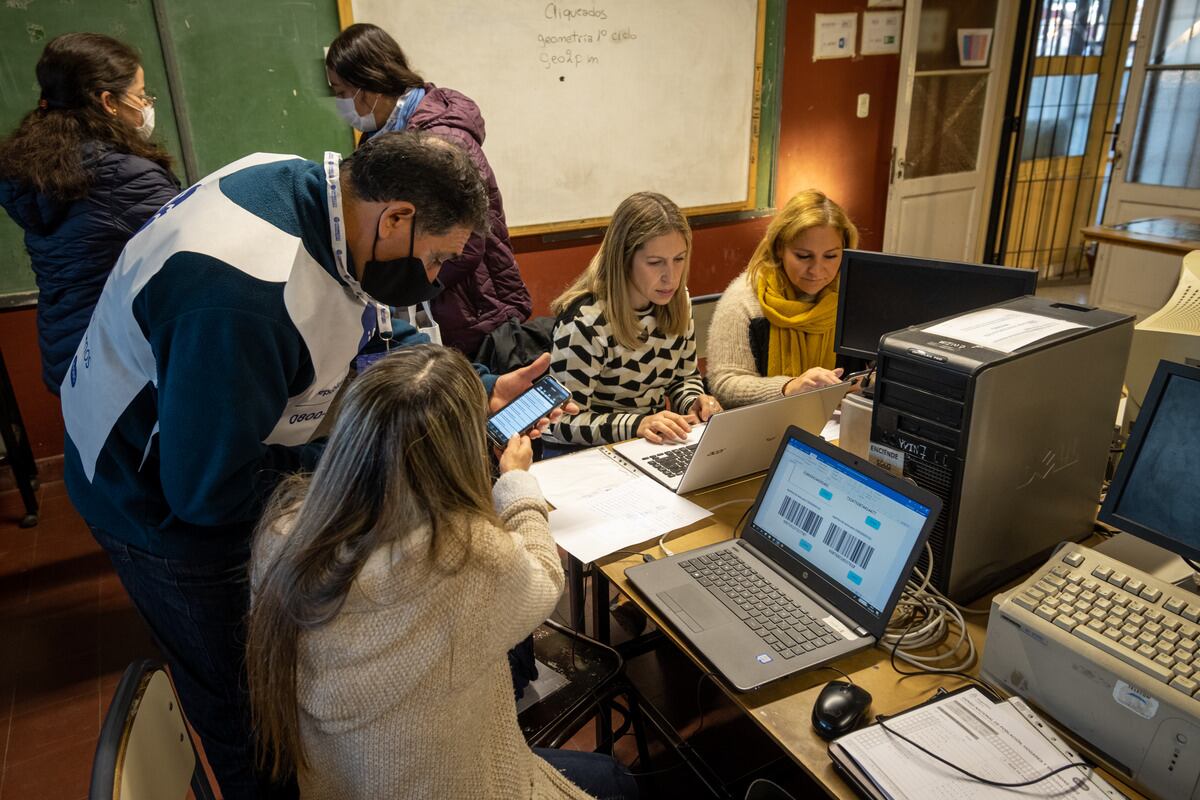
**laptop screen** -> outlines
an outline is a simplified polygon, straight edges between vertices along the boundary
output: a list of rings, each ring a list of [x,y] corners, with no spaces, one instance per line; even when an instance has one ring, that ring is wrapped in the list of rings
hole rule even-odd
[[[757,512],[751,522],[755,531],[806,567],[824,576],[827,582],[840,589],[849,599],[877,617],[882,613],[909,564],[931,509],[829,455],[791,437],[761,496]]]

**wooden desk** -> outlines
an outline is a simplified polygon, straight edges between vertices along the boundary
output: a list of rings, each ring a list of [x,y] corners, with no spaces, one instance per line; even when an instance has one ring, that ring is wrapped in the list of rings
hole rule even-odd
[[[1083,228],[1080,232],[1085,240],[1093,240],[1103,243],[1149,250],[1174,255],[1185,255],[1194,250],[1200,249],[1200,217],[1179,215],[1169,215],[1161,217],[1145,218],[1109,226],[1100,225]]]
[[[858,797],[849,784],[837,773],[827,753],[827,743],[816,735],[811,726],[811,710],[821,688],[839,675],[828,670],[817,669],[772,683],[757,692],[739,694],[718,680],[714,681],[736,706],[753,719],[830,797],[853,800]],[[853,676],[854,682],[869,691],[873,698],[871,714],[893,714],[925,701],[940,685],[952,690],[968,682],[953,675],[919,675],[901,678],[890,666],[888,654],[875,646],[835,662],[837,667]],[[667,547],[675,554],[733,537],[734,527],[749,503],[725,506],[714,512],[715,522],[701,523],[667,540]],[[667,624],[629,587],[623,570],[642,561],[637,556],[612,556],[597,562],[604,576],[635,601],[673,643],[705,671],[710,669]],[[753,501],[763,476],[755,477],[689,495],[689,499],[709,509],[731,500]],[[985,615],[967,615],[968,632],[981,658],[988,620]],[[1104,771],[1104,777],[1132,798],[1142,797]],[[661,558],[666,554],[654,543],[634,548]],[[973,607],[988,609],[990,597],[974,602]],[[978,664],[969,671],[978,674]]]

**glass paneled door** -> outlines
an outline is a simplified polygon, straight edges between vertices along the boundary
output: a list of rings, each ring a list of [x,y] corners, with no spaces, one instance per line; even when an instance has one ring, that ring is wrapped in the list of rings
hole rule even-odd
[[[1180,216],[1200,220],[1200,0],[1146,0],[1138,34],[1124,113],[1125,121],[1117,140],[1116,165],[1105,208],[1104,224],[1111,225],[1142,218]],[[1161,307],[1174,289],[1182,266],[1179,257],[1122,247],[1100,246],[1090,295],[1091,303],[1144,317]]]
[[[978,260],[981,223],[990,175],[994,167],[999,98],[1012,43],[1013,3],[994,0],[909,0],[906,11],[884,247],[889,252],[959,260]]]

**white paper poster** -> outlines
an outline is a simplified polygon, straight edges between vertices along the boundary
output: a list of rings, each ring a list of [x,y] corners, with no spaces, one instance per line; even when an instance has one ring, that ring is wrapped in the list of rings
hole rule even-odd
[[[902,15],[902,11],[867,11],[863,15],[862,55],[898,54],[900,50],[900,42]]]
[[[857,13],[843,13],[839,14],[815,14],[813,60],[848,58],[853,57],[856,52],[857,24]]]
[[[868,8],[904,8],[904,0],[868,0],[867,5]]]
[[[993,28],[958,28],[957,33],[960,66],[967,67],[988,67]]]

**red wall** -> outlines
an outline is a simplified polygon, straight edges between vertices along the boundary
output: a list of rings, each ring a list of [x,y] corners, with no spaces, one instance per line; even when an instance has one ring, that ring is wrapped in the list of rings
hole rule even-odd
[[[812,62],[813,13],[863,12],[866,0],[795,0],[789,2],[784,56],[776,204],[782,204],[795,192],[808,187],[820,187],[845,208],[862,232],[862,248],[881,249],[891,142],[899,62],[897,55]],[[41,384],[33,309],[0,313],[0,341],[34,450],[38,458],[62,454],[63,432],[58,400]],[[745,265],[769,220],[759,219],[696,228],[689,289],[695,295],[721,291]],[[533,296],[535,314],[547,314],[549,303],[586,265],[599,243],[598,238],[546,245],[539,237],[524,237],[515,242],[522,272]],[[866,119],[855,118],[858,93],[870,93],[870,113]]]
[[[794,192],[811,187],[819,188],[844,207],[860,231],[862,249],[882,249],[891,147],[899,71],[899,55],[873,56],[813,62],[812,57],[814,13],[859,12],[860,31],[865,0],[794,0],[789,3],[782,87],[782,118],[777,177],[776,203],[781,206]],[[870,95],[868,117],[856,118],[857,96],[862,92]]]

